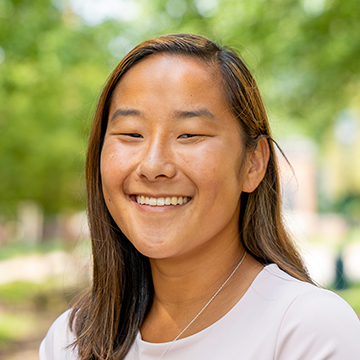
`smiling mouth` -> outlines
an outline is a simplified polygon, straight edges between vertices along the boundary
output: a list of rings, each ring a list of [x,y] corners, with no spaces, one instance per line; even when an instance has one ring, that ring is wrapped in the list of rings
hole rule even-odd
[[[142,205],[157,206],[181,205],[185,204],[191,200],[191,198],[189,197],[176,196],[168,197],[158,197],[160,198],[149,197],[141,195],[137,195],[136,194],[135,199],[137,203]]]

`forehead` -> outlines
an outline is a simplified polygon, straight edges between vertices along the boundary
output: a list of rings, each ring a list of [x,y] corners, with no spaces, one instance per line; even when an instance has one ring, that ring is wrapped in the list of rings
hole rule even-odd
[[[163,94],[164,99],[171,100],[181,99],[183,102],[186,97],[189,101],[205,100],[206,97],[215,98],[225,106],[225,94],[220,69],[214,64],[210,64],[203,60],[188,56],[168,54],[155,54],[147,57],[142,60],[129,69],[121,78],[115,88],[112,98],[112,102],[116,102],[134,99],[139,99],[146,94],[146,96]]]
[[[173,54],[160,53],[151,55],[141,60],[129,69],[120,79],[116,87],[122,87],[135,80],[140,77],[142,82],[145,84],[152,81],[154,82],[159,80],[162,81],[171,79],[175,81],[180,80],[190,83],[194,80],[213,82],[213,85],[220,86],[222,87],[221,74],[218,67],[214,64],[211,64],[201,59],[190,56]]]

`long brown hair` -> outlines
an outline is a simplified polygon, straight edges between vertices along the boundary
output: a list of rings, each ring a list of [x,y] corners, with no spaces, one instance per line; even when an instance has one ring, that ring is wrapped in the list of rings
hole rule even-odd
[[[89,142],[86,165],[86,174],[88,201],[88,215],[91,234],[93,257],[93,286],[91,291],[75,305],[72,311],[70,322],[77,338],[74,344],[81,359],[124,359],[131,346],[152,303],[153,289],[149,259],[138,252],[114,222],[105,204],[102,191],[100,167],[100,157],[107,125],[109,109],[114,89],[125,73],[138,62],[152,54],[165,53],[177,56],[188,56],[214,66],[218,69],[221,76],[228,105],[238,120],[245,146],[248,151],[254,150],[260,137],[267,137],[270,149],[270,157],[265,177],[256,190],[249,194],[242,193],[239,229],[243,245],[250,254],[263,264],[275,263],[283,270],[301,280],[311,281],[299,255],[284,227],[281,214],[281,203],[278,173],[275,151],[264,106],[258,89],[253,77],[237,54],[229,48],[220,46],[201,36],[186,34],[173,34],[146,41],[134,48],[119,64],[110,76],[100,97]]]

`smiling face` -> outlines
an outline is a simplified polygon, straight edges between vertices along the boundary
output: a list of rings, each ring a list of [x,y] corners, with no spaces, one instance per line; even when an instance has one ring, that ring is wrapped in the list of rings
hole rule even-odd
[[[250,166],[243,146],[238,123],[227,107],[217,69],[192,58],[159,54],[148,57],[134,66],[122,77],[113,94],[101,157],[101,173],[104,199],[113,218],[121,230],[139,251],[146,256],[157,259],[170,258],[210,251],[225,249],[238,235],[238,226],[240,199]]]

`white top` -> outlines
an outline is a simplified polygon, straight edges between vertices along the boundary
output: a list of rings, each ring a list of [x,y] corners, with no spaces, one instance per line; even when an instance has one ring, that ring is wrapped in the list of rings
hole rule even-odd
[[[240,300],[224,317],[200,332],[188,337],[176,341],[161,360],[217,360],[221,359],[234,360],[360,360],[360,321],[350,306],[336,294],[296,279],[279,269],[277,265],[272,264],[265,267],[255,279],[244,296]],[[54,322],[40,347],[40,360],[77,360],[77,355],[64,347],[76,339],[68,327],[68,318],[71,311],[67,311]],[[139,333],[133,346],[125,360],[158,360],[170,343],[151,343],[143,341]]]

